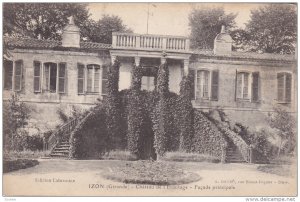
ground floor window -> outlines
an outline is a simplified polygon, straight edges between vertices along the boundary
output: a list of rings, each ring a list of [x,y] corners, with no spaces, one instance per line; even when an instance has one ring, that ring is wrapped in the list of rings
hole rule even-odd
[[[90,93],[93,94],[99,94],[100,92],[100,87],[102,90],[102,94],[106,94],[107,90],[106,91],[107,73],[107,67],[103,66],[101,69],[100,65],[92,64],[90,64],[86,66],[82,64],[78,64],[78,94]]]
[[[5,60],[4,61],[3,65],[4,75],[4,89],[9,90],[20,91],[22,88],[23,62],[22,60],[18,60],[14,62],[13,61]]]
[[[195,98],[199,100],[218,100],[219,78],[219,72],[216,70],[196,70],[198,71],[193,71],[191,72],[195,72],[195,84],[192,85],[195,86]]]
[[[277,98],[279,102],[284,102],[288,103],[291,102],[291,93],[292,81],[292,77],[291,73],[282,72],[277,74]]]
[[[50,63],[44,63],[44,82],[45,90],[50,92],[53,93],[65,93],[66,68],[66,64],[65,63],[61,63],[57,64],[48,62]],[[36,74],[35,77],[37,77],[40,75]],[[38,71],[35,72],[38,73]]]
[[[236,99],[239,100],[244,100],[254,102],[258,102],[259,100],[259,91],[260,82],[259,73],[257,72],[237,72],[236,77]]]

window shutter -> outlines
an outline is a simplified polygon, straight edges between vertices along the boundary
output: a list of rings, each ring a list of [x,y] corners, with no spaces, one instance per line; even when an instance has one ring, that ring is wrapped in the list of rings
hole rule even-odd
[[[241,98],[239,99],[243,98],[242,91],[243,85],[242,87],[243,79],[243,73],[237,73],[236,78],[236,98]]]
[[[4,63],[4,89],[8,90],[12,90],[12,86],[13,70],[13,63],[14,62],[5,60]]]
[[[41,84],[40,86],[41,80],[41,63],[37,61],[34,61],[34,92],[41,92]]]
[[[107,74],[108,68],[107,66],[103,66],[102,69],[102,94],[105,94],[103,95],[107,94]]]
[[[99,89],[100,91],[99,87],[100,83],[99,84],[100,80],[100,66],[96,65],[94,67],[94,92],[99,93]]]
[[[58,78],[58,92],[61,93],[65,93],[65,84],[66,68],[66,64],[64,63],[59,63]]]
[[[14,84],[14,90],[17,91],[21,91],[22,87],[22,70],[23,62],[21,61],[16,61],[15,64],[15,69]]]
[[[277,88],[278,92],[277,97],[278,101],[284,101],[284,74],[282,73],[278,73],[277,76]]]
[[[189,72],[191,79],[190,77],[191,81],[191,95],[190,95],[192,100],[195,100],[195,75],[196,71],[194,70],[189,70],[190,74]]]
[[[219,71],[215,70],[213,71],[212,72],[211,90],[211,100],[217,101],[218,99],[218,94],[219,78]]]
[[[285,100],[286,102],[290,102],[291,100],[291,86],[292,78],[291,74],[287,73],[284,75],[286,75],[285,88]]]
[[[84,92],[84,65],[80,64],[78,64],[78,94],[83,94]]]
[[[259,74],[258,72],[254,72],[253,74],[252,72],[252,101],[254,102],[258,102],[259,100]]]

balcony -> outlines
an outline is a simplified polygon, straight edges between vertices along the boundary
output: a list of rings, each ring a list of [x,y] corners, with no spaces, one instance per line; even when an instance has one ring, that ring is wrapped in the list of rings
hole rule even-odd
[[[189,39],[186,37],[176,36],[154,35],[145,34],[145,35],[130,33],[122,33],[114,32],[112,35],[112,48],[115,49],[140,50],[153,51],[180,52],[189,52]]]

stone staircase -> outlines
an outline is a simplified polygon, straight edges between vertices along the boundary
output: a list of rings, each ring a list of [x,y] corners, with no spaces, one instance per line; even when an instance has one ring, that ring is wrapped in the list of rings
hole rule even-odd
[[[57,144],[51,152],[50,155],[51,157],[60,158],[68,158],[69,154],[70,145],[68,139],[66,139],[62,140],[59,144]]]
[[[238,147],[233,144],[232,142],[228,142],[229,144],[226,150],[226,157],[225,162],[230,163],[246,163],[246,162],[242,154],[238,148]]]

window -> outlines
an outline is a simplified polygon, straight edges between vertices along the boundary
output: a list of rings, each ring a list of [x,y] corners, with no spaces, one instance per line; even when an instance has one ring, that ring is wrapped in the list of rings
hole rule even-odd
[[[5,60],[3,66],[4,64],[4,89],[8,90],[21,91],[22,87],[22,83],[23,65],[23,61],[21,60],[15,61],[15,65],[14,66],[12,61],[9,61]]]
[[[87,92],[90,93],[99,93],[99,89],[100,73],[100,66],[98,65],[87,65]]]
[[[236,75],[236,99],[238,100],[242,100],[254,102],[258,102],[259,100],[260,93],[259,88],[260,88],[259,73],[257,72],[237,72]]]
[[[37,61],[34,61],[34,92],[41,92],[41,63]]]
[[[150,91],[154,90],[155,86],[154,85],[154,77],[148,76],[143,76],[141,82],[141,90],[145,90]]]
[[[277,76],[277,92],[278,90],[277,97],[279,98],[277,98],[279,102],[283,102],[287,103],[291,102],[291,93],[292,75],[289,73],[278,73]]]
[[[199,99],[216,101],[218,100],[219,88],[219,71],[217,70],[200,70],[194,71],[196,70],[191,70],[192,76],[193,74],[193,79],[194,83],[192,83],[193,90],[194,88],[196,92],[192,92],[192,99]]]
[[[236,91],[236,98],[239,99],[243,99],[248,100],[249,98],[249,87],[248,89],[249,83],[249,73],[244,72],[240,72],[238,73],[237,74]]]
[[[82,64],[78,63],[77,68],[78,66],[78,78],[77,76],[78,82],[78,94],[82,94],[86,93],[99,94],[100,92],[100,86],[102,86],[102,94],[106,94],[107,70],[106,66],[102,68],[102,81],[100,80],[101,78],[101,69],[99,65],[91,64],[86,66],[86,67]]]
[[[56,63],[45,63],[44,66],[45,89],[48,91],[52,93],[57,93],[55,92],[61,93],[65,93],[65,89],[66,71],[66,64],[64,63],[59,63],[58,67]]]
[[[196,83],[197,81],[196,98],[199,99],[208,99],[209,97],[208,91],[209,77],[209,71],[204,70],[200,70],[198,71],[197,72],[197,78]]]

